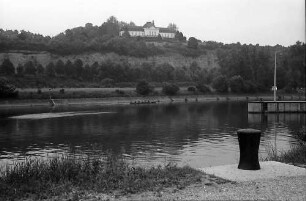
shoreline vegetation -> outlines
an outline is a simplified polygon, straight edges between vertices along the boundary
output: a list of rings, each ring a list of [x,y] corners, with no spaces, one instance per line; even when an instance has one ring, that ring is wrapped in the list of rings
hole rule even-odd
[[[273,100],[273,93],[242,94],[232,93],[215,93],[211,92],[206,94],[189,91],[187,87],[181,87],[176,95],[167,95],[163,92],[161,87],[159,88],[155,88],[154,92],[149,95],[142,96],[137,93],[135,88],[56,88],[52,89],[46,88],[37,89],[33,88],[17,89],[19,93],[18,98],[8,98],[0,99],[0,107],[17,107],[48,106],[50,97],[56,105],[74,105],[78,104],[101,105],[137,104],[148,103],[160,103],[183,102],[194,102],[217,101],[250,101]],[[305,100],[306,98],[303,93],[288,93],[280,92],[277,96],[277,100],[284,100],[288,101],[293,100]]]
[[[151,191],[156,192],[158,196],[163,189],[172,187],[176,191],[181,190],[190,185],[201,182],[205,182],[205,185],[211,185],[225,183],[229,181],[209,175],[207,175],[200,171],[187,166],[179,167],[174,164],[170,163],[163,166],[153,166],[148,168],[133,166],[122,158],[111,154],[106,155],[108,156],[99,158],[89,156],[85,158],[73,155],[58,156],[49,160],[35,159],[28,158],[23,162],[16,163],[7,167],[0,171],[0,198],[6,200],[24,199],[24,198],[37,200],[50,198],[51,197],[72,194],[72,200],[79,200],[79,196],[91,192],[107,194],[112,194],[118,197],[123,195],[140,193],[147,191]]]
[[[296,136],[294,137],[298,139],[298,144],[292,146],[290,150],[286,151],[282,151],[278,152],[272,145],[266,147],[268,156],[263,160],[268,161],[276,161],[302,167],[306,169],[306,126],[302,126],[302,127],[298,132],[294,134]]]

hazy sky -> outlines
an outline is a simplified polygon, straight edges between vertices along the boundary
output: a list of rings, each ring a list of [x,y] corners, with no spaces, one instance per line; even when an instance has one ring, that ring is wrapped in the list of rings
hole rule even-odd
[[[265,45],[274,45],[278,44],[286,46],[294,44],[297,40],[305,42],[305,0],[150,0],[152,1],[144,0],[0,0],[0,28],[4,29],[23,30],[53,36],[65,31],[66,29],[84,25],[89,22],[95,25],[101,25],[109,16],[114,15],[119,21],[132,22],[142,26],[145,22],[154,20],[157,27],[165,27],[170,23],[175,23],[184,34],[188,37],[193,36],[201,40],[208,41],[210,40],[227,43],[235,43],[235,42]]]

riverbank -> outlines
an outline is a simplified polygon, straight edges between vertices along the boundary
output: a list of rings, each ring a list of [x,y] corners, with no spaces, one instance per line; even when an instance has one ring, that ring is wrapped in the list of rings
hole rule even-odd
[[[51,159],[50,161],[32,160],[28,160],[21,164],[12,167],[1,172],[0,183],[0,200],[21,200],[70,201],[125,200],[305,200],[306,178],[306,168],[305,171],[305,176],[276,177],[268,179],[259,179],[251,181],[235,182],[228,181],[189,167],[178,167],[172,164],[148,168],[144,168],[131,166],[121,159],[110,155],[106,158],[81,158],[68,156]]]
[[[49,190],[54,193],[46,194],[27,193],[20,197],[5,197],[8,198],[14,198],[14,200],[36,200],[55,201],[60,200],[64,201],[73,200],[78,201],[119,200],[123,201],[126,200],[178,200],[305,200],[306,198],[305,192],[306,186],[306,176],[292,177],[279,177],[271,179],[264,179],[252,181],[238,182],[230,182],[218,179],[218,178],[203,174],[191,183],[185,186],[172,185],[168,186],[164,186],[160,183],[159,187],[153,187],[154,190],[141,191],[132,193],[122,194],[122,191],[118,190],[105,193],[106,192],[99,192],[93,189],[88,189],[73,187],[68,183],[50,188]],[[178,180],[182,179],[182,175],[180,173]],[[167,181],[166,177],[163,181]]]
[[[267,101],[269,100],[273,100],[273,96],[270,94],[259,94],[251,95],[247,94],[243,95],[227,94],[217,94],[199,95],[195,95],[189,94],[191,95],[164,96],[151,96],[143,97],[139,96],[127,97],[117,97],[95,98],[64,98],[52,99],[56,105],[60,106],[65,105],[117,105],[140,104],[148,104],[148,101],[161,104],[161,103],[192,102],[220,101],[256,101],[263,100]],[[50,106],[50,103],[48,99],[11,99],[7,100],[0,100],[0,108],[30,107],[41,106]],[[306,98],[296,95],[283,95],[281,100],[300,100]]]

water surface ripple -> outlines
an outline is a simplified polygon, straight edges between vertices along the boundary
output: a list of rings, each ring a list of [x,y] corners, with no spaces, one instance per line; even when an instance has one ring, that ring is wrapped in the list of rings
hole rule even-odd
[[[275,147],[279,150],[288,150],[293,145],[297,143],[296,134],[305,122],[305,114],[270,114],[264,115],[247,113],[247,104],[243,102],[209,102],[205,103],[189,103],[145,105],[113,106],[65,106],[53,108],[44,107],[7,109],[1,109],[0,114],[0,164],[5,164],[23,160],[29,156],[46,158],[55,156],[59,154],[76,153],[80,155],[102,155],[109,152],[122,155],[126,158],[142,165],[153,165],[174,162],[180,165],[189,165],[196,168],[201,167],[238,163],[239,157],[239,147],[236,133],[238,129],[251,127],[262,130],[260,149],[260,157],[265,157],[267,147]]]

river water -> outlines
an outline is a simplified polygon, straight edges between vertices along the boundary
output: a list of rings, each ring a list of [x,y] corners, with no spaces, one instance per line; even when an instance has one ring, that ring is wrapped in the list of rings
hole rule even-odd
[[[0,164],[10,164],[17,161],[22,161],[28,157],[38,157],[47,158],[62,154],[73,153],[81,155],[90,155],[112,153],[121,155],[137,164],[148,166],[173,162],[179,165],[188,165],[195,168],[238,163],[239,159],[239,146],[236,131],[242,128],[255,128],[262,131],[259,157],[264,158],[269,148],[276,148],[279,152],[287,150],[297,143],[296,134],[305,123],[305,114],[270,114],[264,115],[247,113],[247,102],[200,102],[198,103],[188,103],[112,106],[61,106],[51,109],[47,107],[42,107],[7,109],[0,109]]]

